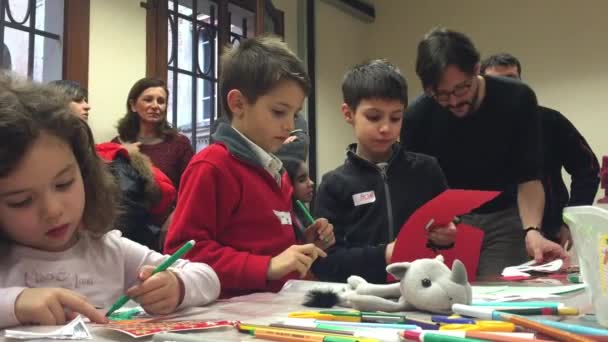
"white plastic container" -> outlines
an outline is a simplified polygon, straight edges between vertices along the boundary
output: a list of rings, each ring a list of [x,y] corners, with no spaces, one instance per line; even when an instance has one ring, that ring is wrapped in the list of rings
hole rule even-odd
[[[579,260],[580,269],[583,280],[587,285],[590,291],[597,320],[602,326],[608,327],[608,211],[594,206],[580,206],[565,208],[563,215],[565,222],[569,225]]]

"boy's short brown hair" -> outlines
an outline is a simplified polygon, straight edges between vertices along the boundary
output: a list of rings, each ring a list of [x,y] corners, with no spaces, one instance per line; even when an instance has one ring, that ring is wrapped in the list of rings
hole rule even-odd
[[[227,103],[228,92],[234,89],[240,90],[250,103],[255,103],[259,97],[271,91],[280,81],[289,80],[297,82],[306,95],[310,90],[311,84],[303,63],[278,37],[267,35],[241,41],[239,45],[231,48],[224,52],[221,59],[220,93],[225,114],[231,121],[232,115]]]

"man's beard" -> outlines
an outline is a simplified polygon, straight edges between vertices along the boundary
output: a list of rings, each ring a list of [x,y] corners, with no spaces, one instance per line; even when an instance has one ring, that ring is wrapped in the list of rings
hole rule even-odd
[[[476,111],[475,105],[477,102],[479,95],[479,84],[477,80],[476,82],[475,93],[471,100],[465,100],[453,106],[448,104],[447,109],[454,113],[454,109],[455,110],[462,107],[462,106],[469,105],[469,110],[464,114],[459,116],[464,117],[466,117]]]

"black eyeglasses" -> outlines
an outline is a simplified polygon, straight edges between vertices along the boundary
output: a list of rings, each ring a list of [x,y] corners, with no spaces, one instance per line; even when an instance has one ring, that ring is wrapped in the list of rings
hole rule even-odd
[[[451,91],[434,92],[430,94],[439,102],[445,103],[449,101],[450,96],[461,97],[465,95],[469,91],[472,86],[473,82],[473,78],[462,82],[454,87],[455,88]]]

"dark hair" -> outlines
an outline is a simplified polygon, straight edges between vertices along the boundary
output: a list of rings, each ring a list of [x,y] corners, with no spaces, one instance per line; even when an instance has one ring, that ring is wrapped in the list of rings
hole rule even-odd
[[[346,73],[342,82],[342,92],[344,102],[354,111],[361,100],[375,98],[391,100],[397,100],[406,105],[408,101],[407,88],[407,84],[405,79],[397,67],[385,60],[379,59],[360,64],[355,66]]]
[[[140,120],[138,113],[131,110],[131,102],[135,103],[141,94],[148,88],[159,87],[163,88],[167,96],[167,102],[169,98],[169,92],[165,82],[163,80],[152,78],[142,78],[133,85],[129,91],[126,103],[126,113],[119,121],[117,127],[120,139],[125,142],[132,142],[136,141],[139,130]],[[166,119],[157,126],[157,134],[161,137],[171,136],[177,134],[177,130],[173,128]]]
[[[519,60],[514,56],[508,53],[499,53],[490,56],[482,61],[480,71],[483,74],[485,74],[486,69],[495,67],[499,66],[506,67],[516,66],[517,68],[518,74],[521,78],[521,65]]]
[[[439,82],[444,71],[449,65],[453,65],[459,68],[463,72],[471,75],[474,73],[476,64],[480,61],[480,55],[470,39],[465,34],[444,28],[433,28],[418,45],[417,51],[416,72],[422,83],[423,89],[431,88],[435,88]]]
[[[5,177],[14,171],[23,156],[43,132],[55,136],[69,145],[77,161],[84,182],[85,200],[83,219],[86,229],[100,235],[111,229],[116,214],[117,196],[117,187],[104,162],[100,160],[96,152],[92,133],[87,124],[70,112],[66,95],[55,87],[31,82],[9,73],[0,73],[0,177]]]
[[[68,80],[54,80],[56,81],[49,82],[49,84],[57,87],[65,93],[71,101],[75,102],[88,101],[88,93],[86,89],[81,86],[79,82]]]
[[[306,95],[310,90],[311,84],[303,63],[277,36],[262,36],[244,40],[239,44],[224,52],[221,58],[220,94],[223,107],[227,116],[231,121],[232,117],[227,101],[227,94],[234,89],[240,90],[250,103],[255,103],[259,97],[273,90],[281,81],[290,80],[297,82]]]
[[[300,167],[305,161],[301,159],[294,157],[287,157],[281,159],[284,167],[291,181],[292,185],[294,184],[297,173]]]

